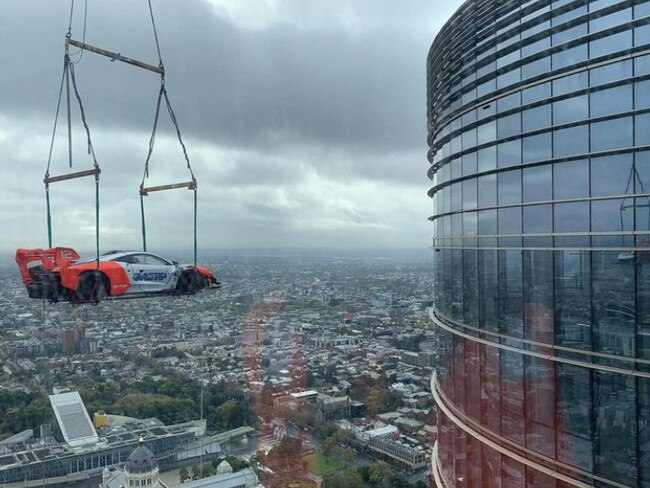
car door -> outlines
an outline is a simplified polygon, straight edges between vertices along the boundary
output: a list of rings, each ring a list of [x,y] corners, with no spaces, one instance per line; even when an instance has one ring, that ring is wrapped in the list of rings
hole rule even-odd
[[[130,271],[128,272],[134,284],[134,291],[139,292],[155,292],[163,290],[167,288],[174,275],[176,268],[174,264],[158,256],[146,253],[134,254],[128,267]]]

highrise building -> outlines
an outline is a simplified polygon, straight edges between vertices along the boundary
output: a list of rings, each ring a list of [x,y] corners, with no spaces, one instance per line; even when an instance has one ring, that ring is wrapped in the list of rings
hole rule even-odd
[[[440,31],[428,56],[428,120],[433,207],[435,290],[431,319],[438,332],[438,363],[431,384],[439,410],[439,436],[431,462],[438,487],[555,488],[582,487],[650,487],[650,0],[467,0]]]

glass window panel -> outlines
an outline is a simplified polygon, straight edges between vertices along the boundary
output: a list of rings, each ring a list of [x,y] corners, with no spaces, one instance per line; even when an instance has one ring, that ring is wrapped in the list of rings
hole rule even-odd
[[[487,210],[478,212],[478,233],[481,235],[497,235],[497,212],[494,208],[493,210]]]
[[[498,173],[497,179],[498,183],[498,205],[517,204],[521,202],[521,170],[515,170],[513,171],[509,171]]]
[[[650,197],[642,197],[634,199],[634,208],[632,209],[635,213],[635,227],[637,231],[643,230],[645,231],[650,230]],[[650,247],[650,235],[637,235],[637,247]],[[645,258],[649,257],[646,253]],[[630,211],[628,208],[626,211]]]
[[[650,107],[650,80],[645,80],[634,84],[634,104],[635,108],[646,108]]]
[[[466,212],[462,214],[463,222],[463,234],[466,236],[477,236],[478,221],[477,212]],[[469,239],[466,241],[471,242],[475,240],[473,240]]]
[[[588,72],[582,72],[560,78],[552,82],[553,96],[557,96],[573,92],[588,87]]]
[[[477,169],[477,152],[472,152],[466,154],[462,156],[462,172],[463,176],[471,175],[476,173]]]
[[[462,133],[462,149],[468,149],[477,145],[477,129],[473,128]]]
[[[564,462],[589,472],[593,472],[592,397],[591,373],[587,369],[565,364],[558,364],[557,403],[558,459]],[[567,336],[571,337],[574,329],[570,328]],[[589,330],[587,322],[580,328]],[[574,345],[567,341],[568,346]]]
[[[588,202],[557,203],[554,207],[555,232],[588,232],[590,227],[590,215]]]
[[[573,9],[552,18],[551,21],[553,26],[559,25],[570,20],[578,17],[587,13],[588,13],[587,5]],[[565,4],[570,3],[569,1],[558,2],[554,0],[552,8],[556,9]]]
[[[589,130],[588,126],[584,125],[580,126],[557,130],[553,131],[553,157],[562,157],[586,153],[589,153]]]
[[[522,32],[522,38],[524,39],[533,35],[537,33],[542,32],[550,27],[550,22],[551,21],[547,20],[532,26]]]
[[[589,42],[590,57],[593,58],[628,49],[632,46],[632,31],[625,31]]]
[[[591,302],[584,296],[589,296],[591,283],[590,276],[590,251],[556,251],[555,256],[555,286],[556,344],[581,349],[591,349]],[[567,411],[571,408],[569,403],[560,403],[558,407],[558,429],[569,431],[576,435],[589,437],[589,429],[590,423],[583,420],[572,422],[572,415]],[[564,391],[563,386],[567,386],[560,376],[558,385],[561,398],[565,398],[571,395],[569,391]],[[589,415],[591,403],[589,401],[581,415]],[[580,368],[587,376],[587,382],[589,374],[585,369]],[[589,393],[588,387],[584,392]]]
[[[620,148],[633,147],[633,130],[632,117],[623,118],[590,124],[591,126],[591,146],[593,152]]]
[[[545,100],[551,96],[551,82],[547,82],[522,90],[522,103],[526,104],[541,100]],[[648,62],[649,70],[650,72],[650,59]]]
[[[552,156],[552,150],[551,135],[550,132],[523,138],[522,142],[523,144],[523,161],[525,162],[540,161],[550,159]]]
[[[554,165],[553,170],[554,176],[553,180],[554,184],[554,199],[558,200],[585,197],[589,196],[589,160],[581,160],[579,161],[572,161]]]
[[[592,158],[591,163],[591,190],[592,196],[623,195],[633,192],[633,188],[627,188],[628,182],[632,168],[632,155],[627,154],[621,155],[613,155],[602,157]]]
[[[476,110],[472,110],[468,112],[467,112],[462,115],[461,121],[463,126],[469,125],[471,123],[476,121],[477,119],[477,112]]]
[[[548,37],[544,37],[544,38],[523,46],[521,50],[522,50],[522,58],[542,51],[551,47],[550,39]]]
[[[533,61],[522,66],[522,79],[531,78],[548,72],[551,68],[551,61],[550,56],[546,56],[546,57]]]
[[[460,183],[455,184],[451,185],[451,211],[461,210],[462,206],[462,187]]]
[[[593,0],[590,4],[590,12],[595,12],[609,6],[613,5],[622,1],[623,0]]]
[[[451,179],[455,179],[461,177],[462,175],[462,169],[461,158],[455,158],[450,161],[449,165],[448,165],[451,171]]]
[[[521,94],[518,92],[498,99],[496,103],[497,103],[497,108],[500,112],[503,111],[518,107],[521,105]]]
[[[478,126],[478,144],[482,144],[494,141],[497,135],[497,128],[496,121],[492,121]]]
[[[527,419],[548,427],[554,427],[555,415],[555,366],[547,360],[533,357],[526,357],[526,403]],[[531,316],[530,324],[526,323],[526,332],[531,331],[530,338],[537,341],[551,343],[553,339],[542,341],[538,333],[541,324],[547,324],[549,317],[552,326],[553,311],[547,307],[552,305],[552,292],[553,288],[552,277],[552,261],[549,267],[549,262],[552,255],[546,252],[536,251],[530,251],[531,259],[531,285],[530,290],[539,289],[541,293],[534,293],[524,302],[525,314]],[[551,434],[549,443],[544,434],[543,442],[535,441],[536,445],[545,444],[551,444],[548,448],[536,449],[553,457],[555,447],[555,443]],[[526,262],[523,270],[526,272]],[[541,437],[537,434],[531,437]],[[550,293],[551,301],[547,298]],[[526,310],[527,306],[531,310]]]
[[[546,165],[523,169],[523,202],[546,201],[552,199],[551,188],[551,166]]]
[[[523,317],[522,260],[521,252],[517,250],[507,250],[498,252],[499,292],[499,321],[502,332],[517,337],[523,337]],[[504,358],[506,351],[501,351],[501,359],[505,361],[507,368],[502,370],[505,374],[501,376],[502,382],[507,379],[508,387],[502,384],[502,409],[523,414],[523,361],[520,353],[513,353]],[[517,434],[523,443],[522,418],[518,422],[508,426],[505,421],[501,422],[505,433]],[[501,226],[501,211],[498,218]],[[521,385],[515,388],[515,384]]]
[[[636,391],[634,378],[630,376],[598,371],[594,373],[596,386],[595,391],[596,404],[595,411],[596,423],[595,442],[597,446],[595,454],[595,473],[613,480],[632,486],[637,485],[637,444]],[[607,343],[620,339],[628,339],[630,333],[626,330],[619,335],[610,329],[607,333]],[[604,317],[603,321],[621,328],[625,326],[611,317]],[[633,328],[633,324],[626,323],[626,326]]]
[[[485,104],[478,109],[477,110],[477,116],[479,120],[495,114],[496,112],[496,104],[492,102],[492,103]]]
[[[589,30],[591,34],[601,30],[608,29],[614,26],[622,25],[632,20],[632,12],[630,7],[613,13],[592,19],[589,23]]]
[[[524,233],[550,233],[552,230],[552,205],[534,205],[523,207],[523,217]]]
[[[476,91],[475,89],[471,89],[466,92],[462,94],[461,101],[461,105],[465,105],[475,100],[476,98]]]
[[[634,141],[635,145],[645,145],[650,144],[650,114],[644,114],[640,115],[636,115],[634,118],[635,127],[634,136]]]
[[[650,54],[645,56],[637,57],[634,60],[634,72],[635,76],[638,76],[646,74],[650,74]]]
[[[586,45],[579,45],[559,52],[552,55],[552,69],[558,69],[564,67],[573,65],[585,60],[588,58],[588,50]]]
[[[497,149],[497,157],[498,167],[506,167],[521,164],[521,142],[520,138],[515,140],[498,144]]]
[[[632,76],[633,65],[631,60],[626,60],[591,69],[590,72],[590,86],[594,86],[618,80],[626,79]]]
[[[497,153],[496,146],[490,146],[482,149],[477,152],[478,156],[478,166],[479,172],[486,171],[496,168],[497,157]]]
[[[646,2],[643,3],[638,5],[634,5],[634,16],[635,18],[639,18],[644,17],[650,15],[650,3]]]
[[[522,112],[522,123],[524,132],[538,129],[548,127],[551,125],[551,105],[544,105],[528,109]]]
[[[559,45],[587,34],[588,33],[588,29],[586,24],[579,24],[564,30],[556,33],[552,35],[552,45],[555,46]]]
[[[641,46],[650,43],[650,25],[643,25],[645,26],[638,27],[634,29],[634,46]]]
[[[496,63],[493,61],[484,65],[479,68],[478,68],[476,73],[479,78],[489,73],[492,73],[496,68]],[[486,53],[487,54],[494,52],[494,48],[492,50]]]
[[[521,68],[516,68],[512,70],[498,76],[497,79],[497,88],[501,88],[517,83],[521,80]]]
[[[491,79],[481,84],[477,87],[477,96],[480,97],[491,93],[496,90],[496,81],[495,79]]]
[[[631,85],[625,85],[590,93],[591,116],[594,117],[616,113],[626,112],[632,109],[633,105],[633,90]]]
[[[521,234],[521,207],[512,207],[510,208],[502,208],[498,209],[498,226],[499,234]]]
[[[521,117],[520,113],[516,113],[505,117],[502,117],[497,120],[497,138],[503,138],[517,134],[521,133]]]
[[[453,155],[462,150],[462,146],[461,137],[460,135],[455,136],[457,137],[452,138],[451,143],[451,154]]]
[[[633,210],[625,207],[632,204],[632,199],[616,199],[612,200],[591,201],[592,214],[591,216],[592,232],[620,232],[633,230],[633,221],[634,217]],[[617,237],[618,242],[618,246],[624,246],[625,242],[622,237]]]
[[[589,118],[589,99],[587,94],[554,102],[553,103],[553,124],[556,125],[583,120]]]
[[[479,310],[481,327],[493,331],[498,331],[498,319],[497,306],[498,280],[497,257],[496,250],[480,250],[479,255],[479,287],[480,305]],[[481,394],[483,410],[482,417],[482,423],[490,428],[496,427],[499,432],[500,416],[498,412],[500,400],[498,392],[499,384],[498,362],[499,356],[498,349],[495,354],[495,348],[481,347],[481,364],[480,373],[482,384]],[[494,213],[494,220],[496,223],[496,211],[489,211]],[[489,234],[494,234],[497,232],[492,230]]]
[[[477,204],[477,183],[476,179],[470,179],[462,182],[463,200],[463,209],[469,209],[476,208]]]
[[[635,193],[650,193],[650,151],[640,151],[635,154],[635,168],[637,176],[635,183]]]
[[[479,207],[484,207],[495,206],[497,203],[497,174],[492,174],[478,178],[478,201]]]
[[[496,65],[497,69],[501,68],[516,61],[520,59],[520,50],[516,50],[512,52],[500,57],[496,61]]]
[[[638,378],[638,387],[639,421],[639,425],[650,426],[650,379],[646,378]],[[638,434],[639,455],[642,460],[650,459],[650,428],[640,428]],[[640,461],[639,465],[641,480],[641,486],[646,485],[650,482],[650,463]]]

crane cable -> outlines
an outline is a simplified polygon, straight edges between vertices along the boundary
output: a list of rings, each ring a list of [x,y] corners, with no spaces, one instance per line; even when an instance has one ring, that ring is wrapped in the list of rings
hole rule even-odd
[[[80,114],[87,138],[87,151],[92,158],[95,171],[95,229],[96,267],[99,268],[100,245],[99,232],[99,165],[94,150],[84,108],[79,91],[77,86],[74,65],[70,57],[68,45],[66,41],[63,73],[58,96],[57,105],[45,176],[45,182],[48,242],[48,247],[52,249],[52,221],[48,179],[50,175],[50,169],[59,116],[64,84],[66,85],[66,100],[68,135],[68,152],[69,166],[72,167],[72,144],[71,105],[70,82],[79,107]],[[66,39],[70,39],[75,0],[71,0],[70,17]]]
[[[161,103],[164,96],[167,111],[174,126],[178,140],[182,149],[183,155],[192,180],[192,184],[190,188],[193,192],[193,254],[194,264],[196,267],[197,261],[197,182],[191,166],[186,147],[183,141],[179,125],[171,104],[165,85],[165,73],[155,21],[152,7],[151,0],[147,0],[149,9],[155,43],[159,60],[159,66],[162,70],[160,88],[157,101],[153,126],[149,142],[149,146],[147,156],[145,162],[143,175],[140,187],[141,224],[143,243],[143,250],[147,252],[146,223],[144,201],[145,192],[144,187],[145,180],[149,177],[149,163],[154,147],[160,112]]]

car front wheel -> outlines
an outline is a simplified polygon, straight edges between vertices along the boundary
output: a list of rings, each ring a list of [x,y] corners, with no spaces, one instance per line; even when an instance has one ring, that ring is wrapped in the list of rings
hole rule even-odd
[[[176,287],[177,291],[186,294],[194,294],[202,289],[206,286],[205,282],[205,278],[197,271],[193,269],[188,269],[183,271],[179,279]]]

